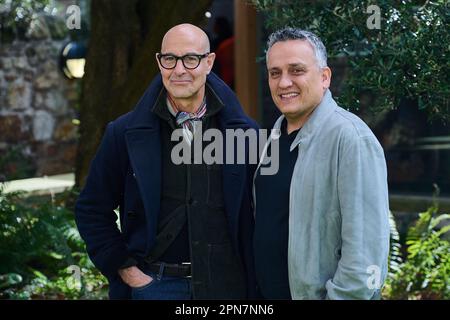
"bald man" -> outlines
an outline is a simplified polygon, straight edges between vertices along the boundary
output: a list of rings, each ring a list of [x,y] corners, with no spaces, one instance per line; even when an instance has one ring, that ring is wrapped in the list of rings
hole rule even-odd
[[[243,299],[256,297],[252,248],[253,224],[251,184],[255,166],[220,162],[190,161],[180,163],[174,161],[175,147],[182,143],[189,150],[188,161],[195,158],[195,145],[200,144],[200,152],[209,145],[198,133],[210,129],[219,130],[226,141],[225,129],[256,130],[257,124],[245,115],[236,97],[227,85],[211,72],[215,58],[206,35],[200,28],[189,24],[181,24],[170,29],[163,38],[160,52],[155,55],[160,71],[132,112],[120,117],[108,125],[101,144],[92,162],[86,184],[76,204],[76,222],[91,259],[96,266],[109,280],[109,293],[111,299]],[[116,225],[117,216],[114,211],[118,206],[120,227]]]

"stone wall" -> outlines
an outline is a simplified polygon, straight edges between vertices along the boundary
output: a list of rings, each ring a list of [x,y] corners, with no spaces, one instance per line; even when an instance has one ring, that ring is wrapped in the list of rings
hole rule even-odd
[[[44,35],[27,41],[21,40],[6,44],[0,43],[0,178],[13,179],[73,172],[76,150],[77,127],[73,119],[77,118],[76,108],[79,97],[79,82],[66,79],[59,69],[58,62],[60,51],[68,39],[56,40]]]

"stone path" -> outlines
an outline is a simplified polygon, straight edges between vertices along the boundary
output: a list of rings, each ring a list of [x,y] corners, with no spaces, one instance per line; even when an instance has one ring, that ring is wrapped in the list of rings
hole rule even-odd
[[[7,193],[17,191],[23,191],[28,192],[34,195],[39,195],[55,193],[61,192],[72,187],[75,181],[75,177],[74,173],[67,173],[58,175],[18,180],[1,183],[2,187],[5,187],[4,192]]]

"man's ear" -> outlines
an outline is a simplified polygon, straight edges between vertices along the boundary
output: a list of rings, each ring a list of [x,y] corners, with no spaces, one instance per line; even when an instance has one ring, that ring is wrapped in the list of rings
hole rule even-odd
[[[155,57],[157,64],[158,67],[161,71],[161,68],[158,57],[158,52],[157,54],[156,52]]]
[[[330,68],[329,67],[326,67],[322,68],[322,79],[323,87],[324,89],[328,89],[330,87],[332,72]]]
[[[214,52],[213,52],[209,54],[207,58],[208,70],[207,74],[209,74],[211,71],[214,64],[215,58],[216,56]]]

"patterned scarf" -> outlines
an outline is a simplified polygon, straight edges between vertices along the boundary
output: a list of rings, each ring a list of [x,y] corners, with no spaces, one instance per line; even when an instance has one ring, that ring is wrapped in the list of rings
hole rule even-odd
[[[197,111],[192,113],[188,112],[179,111],[177,105],[169,94],[167,96],[169,104],[172,109],[174,114],[176,114],[175,118],[177,124],[183,128],[183,134],[186,139],[189,145],[193,138],[193,134],[195,133],[195,128],[194,121],[201,121],[207,110],[205,97],[202,102]]]

